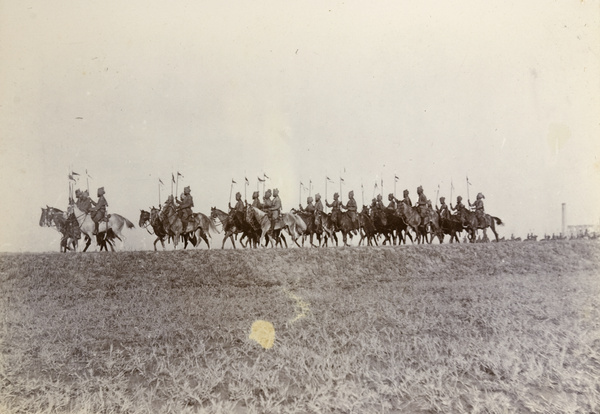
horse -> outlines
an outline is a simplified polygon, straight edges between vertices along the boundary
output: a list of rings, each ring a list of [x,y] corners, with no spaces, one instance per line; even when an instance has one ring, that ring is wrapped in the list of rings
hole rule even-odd
[[[487,238],[486,229],[489,227],[493,232],[498,243],[499,238],[495,228],[496,225],[504,225],[501,219],[497,217],[488,214],[484,214],[484,225],[480,224],[475,212],[469,211],[464,205],[460,212],[460,216],[464,227],[470,235],[470,240],[472,243],[476,241],[476,233],[478,229],[483,229],[483,240],[490,240]]]
[[[235,236],[240,233],[242,233],[242,230],[237,228],[234,222],[234,217],[231,215],[215,207],[211,207],[211,214],[210,216],[214,226],[216,220],[219,220],[223,229],[224,235],[222,243],[222,249],[224,249],[224,246],[227,239],[231,240],[234,250],[236,247],[234,237]],[[244,248],[245,246],[240,238],[240,242]],[[250,239],[248,235],[246,236]]]
[[[271,243],[275,240],[275,247],[284,243],[287,249],[287,241],[281,234],[281,230],[289,225],[285,223],[282,215],[281,219],[272,224],[270,219],[267,213],[250,205],[246,207],[246,220],[261,234],[257,237],[259,246],[261,242],[265,238],[265,246],[269,243],[269,239],[268,235],[271,234],[272,238]],[[296,223],[295,218],[288,218],[287,220],[289,224]]]
[[[443,235],[446,234],[450,235],[450,243],[453,243],[455,239],[459,244],[460,242],[457,233],[461,233],[463,229],[462,223],[459,217],[452,215],[448,217],[440,217],[441,229],[443,233],[442,236],[441,243],[443,240]]]
[[[375,242],[375,245],[378,245],[376,237],[376,230],[373,221],[368,213],[367,207],[363,205],[363,211],[359,215],[359,220],[361,231],[361,237],[358,244],[360,246],[365,238],[367,239],[367,246],[373,246],[372,242]]]
[[[104,219],[99,223],[98,230],[98,234],[105,232],[108,237],[108,230],[111,229],[117,239],[122,240],[124,237],[121,232],[124,226],[130,229],[135,227],[133,223],[119,214],[115,213],[108,215],[108,219]],[[91,240],[95,230],[95,224],[89,213],[81,211],[73,202],[68,208],[69,214],[74,214],[82,233],[86,235],[87,237],[86,245],[83,251],[85,252],[91,243]]]
[[[159,217],[158,210],[152,206],[150,213],[144,210],[140,210],[139,227],[143,227],[147,230],[149,234],[158,236],[157,237],[153,244],[154,246],[154,250],[157,251],[156,245],[158,241],[160,241],[164,251],[165,249],[165,245],[164,240],[167,235],[167,233]],[[152,226],[153,233],[148,230],[148,226]]]
[[[398,208],[405,223],[416,233],[417,237],[417,243],[420,244],[423,238],[428,243],[427,236],[426,225],[421,224],[422,220],[417,207],[413,207],[403,202],[398,203]]]
[[[295,244],[300,247],[297,241],[298,238],[306,233],[307,229],[307,225],[301,217],[292,210],[287,213],[283,213],[281,217],[285,225]]]
[[[46,208],[41,208],[42,211],[39,223],[40,227],[54,227],[62,236],[60,246],[60,253],[70,250],[76,251],[79,239],[81,238],[81,233],[77,225],[73,225],[70,218],[66,218],[66,215],[63,211],[56,208],[47,206]]]
[[[311,236],[309,240],[311,247],[319,247],[321,244],[321,240],[324,230],[321,221],[317,222],[316,218],[315,213],[311,213],[306,211],[297,211],[293,209],[290,211],[293,213],[301,219],[302,219],[306,227],[306,229],[303,234],[302,243],[302,247],[304,247],[304,243],[307,236]],[[313,237],[315,235],[317,236],[318,246],[313,243]]]
[[[338,241],[337,236],[334,234],[339,231],[342,232],[344,246],[350,246],[347,241],[348,234],[352,240],[352,232],[354,228],[352,220],[348,211],[343,212],[338,212],[336,221],[333,219],[332,214],[324,215],[322,216],[323,220],[323,227],[332,237],[335,241],[337,247]]]
[[[209,217],[199,211],[198,213],[193,213],[192,217],[195,224],[195,235],[198,240],[198,243],[195,243],[194,247],[197,247],[200,242],[200,240],[204,240],[210,250],[210,244],[207,238],[211,238],[211,231],[215,233],[220,233],[213,222]]]
[[[174,248],[176,250],[180,237],[183,241],[185,250],[188,244],[189,243],[196,247],[197,241],[195,234],[196,227],[195,224],[195,220],[189,221],[184,228],[183,222],[176,209],[172,206],[167,206],[163,212],[163,218],[156,209],[155,216],[155,220],[160,220],[166,233],[173,242]]]

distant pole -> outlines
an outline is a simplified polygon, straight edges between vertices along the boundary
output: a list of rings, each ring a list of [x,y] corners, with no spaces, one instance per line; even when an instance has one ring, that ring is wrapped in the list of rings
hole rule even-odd
[[[299,189],[299,204],[303,203],[302,202],[302,182],[300,182]]]
[[[158,192],[159,208],[161,204],[161,193],[160,188],[161,182],[160,184],[160,180],[159,178],[158,187]]]
[[[562,203],[562,232],[561,237],[566,237],[566,203]]]

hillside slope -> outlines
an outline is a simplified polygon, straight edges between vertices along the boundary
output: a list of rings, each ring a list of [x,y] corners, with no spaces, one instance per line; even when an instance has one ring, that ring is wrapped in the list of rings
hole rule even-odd
[[[551,243],[505,243],[364,248],[230,250],[69,254],[0,254],[0,412],[146,413],[245,412],[458,412],[599,412],[600,400],[597,379],[600,375],[600,244],[590,241],[568,241]],[[253,327],[257,321],[273,330],[268,349],[257,339]]]

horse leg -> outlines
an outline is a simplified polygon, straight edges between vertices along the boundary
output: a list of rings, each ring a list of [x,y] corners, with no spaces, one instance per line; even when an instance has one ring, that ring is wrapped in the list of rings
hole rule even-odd
[[[200,235],[202,239],[206,242],[208,250],[209,248],[210,250],[210,246],[207,235],[205,233]]]

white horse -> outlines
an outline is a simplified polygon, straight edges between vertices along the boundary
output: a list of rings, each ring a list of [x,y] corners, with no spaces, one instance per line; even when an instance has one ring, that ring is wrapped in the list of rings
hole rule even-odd
[[[300,247],[297,241],[298,238],[305,233],[307,228],[306,224],[302,218],[292,212],[286,213],[282,213],[280,220],[278,220],[272,228],[271,222],[266,213],[257,208],[249,205],[247,212],[254,216],[257,222],[259,223],[261,231],[261,235],[259,239],[259,244],[272,229],[274,233],[273,235],[275,240],[277,239],[279,230],[286,228],[297,246]]]
[[[115,237],[122,241],[124,237],[121,231],[125,225],[130,229],[135,227],[131,221],[120,215],[115,213],[110,213],[108,221],[102,220],[99,224],[98,229],[98,233],[106,232],[110,230],[114,233]],[[91,217],[90,213],[83,212],[78,208],[76,204],[71,204],[68,209],[68,214],[74,213],[78,222],[81,232],[88,236],[89,238],[83,251],[85,252],[91,243],[95,229],[95,224]]]

